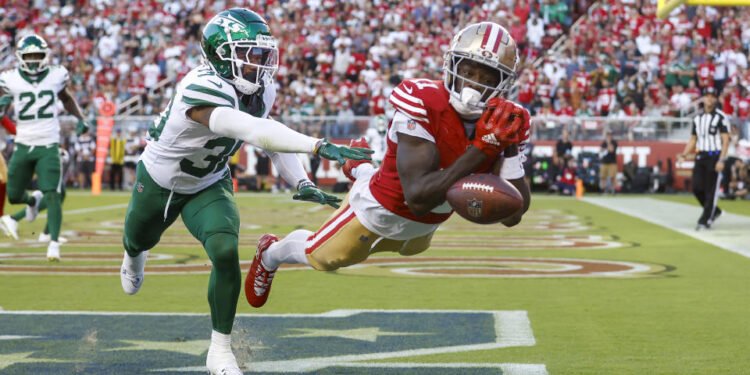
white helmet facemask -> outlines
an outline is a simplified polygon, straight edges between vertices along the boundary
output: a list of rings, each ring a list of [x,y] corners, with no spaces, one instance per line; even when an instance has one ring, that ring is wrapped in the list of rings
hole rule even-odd
[[[487,101],[498,96],[507,97],[515,81],[519,58],[515,42],[506,29],[495,23],[485,22],[468,25],[456,34],[452,40],[449,49],[445,54],[443,60],[444,85],[450,96],[449,102],[458,113],[465,119],[474,119],[480,117],[486,106]],[[486,71],[481,76],[486,78],[488,82],[478,82],[469,77],[477,77],[476,74],[467,75],[475,70],[467,70],[466,64],[476,65],[473,69],[481,69]]]
[[[224,56],[220,55],[221,60],[231,61],[233,79],[230,80],[236,89],[242,93],[248,95],[252,95],[264,86],[266,83],[271,82],[274,75],[278,68],[278,51],[276,39],[270,36],[262,35],[257,35],[256,40],[250,41],[234,41],[226,42],[229,46],[230,56]],[[247,65],[254,67],[253,71],[246,75],[243,74],[243,68]],[[222,45],[216,51],[225,51]]]
[[[446,58],[445,79],[446,87],[450,94],[449,102],[458,113],[463,117],[467,119],[474,119],[479,118],[486,107],[487,101],[494,97],[507,95],[515,80],[515,74],[504,69],[491,66],[466,56],[457,55],[450,52],[451,56]],[[494,82],[478,82],[463,76],[459,73],[459,65],[469,61],[474,61],[492,69],[497,72],[497,84]]]

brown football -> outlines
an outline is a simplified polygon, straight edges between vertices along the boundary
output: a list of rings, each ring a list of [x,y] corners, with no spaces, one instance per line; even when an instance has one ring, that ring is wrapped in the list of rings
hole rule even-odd
[[[446,195],[447,200],[455,212],[464,218],[472,222],[482,224],[489,224],[496,223],[514,214],[523,207],[523,198],[519,191],[510,183],[498,176],[490,174],[473,174],[460,179],[450,187]]]

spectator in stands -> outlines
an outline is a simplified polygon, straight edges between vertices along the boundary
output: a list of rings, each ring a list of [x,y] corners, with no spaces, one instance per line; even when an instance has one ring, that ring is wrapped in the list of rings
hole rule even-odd
[[[603,116],[607,116],[612,109],[617,105],[617,101],[614,89],[610,88],[610,80],[605,78],[601,80],[602,89],[600,90],[596,100],[596,110],[599,115]]]
[[[721,182],[722,191],[719,197],[733,199],[732,193],[730,188],[730,184],[732,179],[733,168],[735,167],[736,161],[741,160],[738,156],[737,149],[741,135],[739,127],[735,126],[730,126],[729,133],[730,137],[724,164],[724,170],[722,171]]]
[[[549,192],[552,193],[557,193],[570,196],[575,193],[575,186],[577,175],[577,165],[574,159],[570,154],[561,159],[563,165],[558,174],[554,183],[550,185]]]
[[[729,191],[728,198],[733,199],[737,198],[744,199],[750,199],[750,164],[746,163],[742,159],[738,159],[733,163],[730,176],[731,176],[729,184]]]
[[[570,139],[570,134],[568,128],[562,128],[562,137],[557,142],[555,148],[553,152],[553,160],[554,164],[558,166],[561,170],[564,166],[567,158],[571,158],[573,145]]]
[[[339,106],[338,111],[336,117],[336,123],[332,128],[331,137],[340,139],[349,137],[353,124],[355,115],[352,109],[349,104],[349,100],[344,100]]]
[[[681,84],[677,84],[673,86],[673,93],[669,100],[670,105],[671,109],[672,115],[676,116],[680,116],[683,111],[688,109],[691,103],[691,99],[689,95],[684,92],[684,88]]]
[[[615,195],[616,185],[616,178],[618,171],[617,167],[616,154],[618,145],[614,138],[613,130],[608,130],[604,141],[602,142],[600,152],[600,188],[605,195],[608,192]]]

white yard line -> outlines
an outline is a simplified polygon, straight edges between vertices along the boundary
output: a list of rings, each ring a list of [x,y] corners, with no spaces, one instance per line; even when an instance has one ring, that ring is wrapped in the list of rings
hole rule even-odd
[[[74,215],[78,214],[94,212],[110,210],[114,209],[125,208],[128,206],[128,203],[123,203],[121,204],[116,204],[112,205],[91,207],[71,210],[65,211],[63,213],[64,216],[69,215]],[[48,214],[43,213],[38,215],[39,218],[46,218]]]
[[[384,363],[339,362],[327,363],[325,367],[340,367],[373,368],[400,369],[413,368],[488,368],[500,369],[503,375],[549,375],[544,364],[488,363],[396,363],[392,362]],[[288,369],[284,368],[276,369],[271,369],[257,365],[262,362],[250,362],[250,369],[244,369],[245,373],[282,373],[295,372],[295,369]],[[198,366],[173,368],[154,370],[151,372],[205,372],[207,368]],[[314,369],[309,370],[302,370],[296,372],[305,372],[314,371]]]
[[[643,220],[672,230],[731,252],[750,258],[750,217],[729,213],[725,211],[709,231],[695,231],[698,218],[701,214],[701,207],[645,197],[593,197],[582,199],[586,202]]]

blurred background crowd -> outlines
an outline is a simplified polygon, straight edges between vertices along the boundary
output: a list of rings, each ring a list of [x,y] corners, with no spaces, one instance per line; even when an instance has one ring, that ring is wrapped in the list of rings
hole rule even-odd
[[[366,1],[300,0],[296,1],[120,0],[0,0],[0,69],[15,66],[14,41],[30,33],[42,34],[53,50],[53,62],[68,67],[76,97],[93,122],[100,102],[108,99],[118,104],[118,113],[134,116],[158,115],[171,96],[174,84],[200,61],[200,36],[203,24],[220,10],[237,6],[253,9],[267,18],[280,46],[280,65],[276,77],[278,96],[272,115],[283,119],[292,128],[313,135],[344,139],[361,135],[373,122],[360,116],[389,116],[388,95],[401,80],[414,77],[440,79],[444,53],[453,35],[468,23],[490,20],[504,25],[518,43],[521,60],[514,98],[536,115],[534,139],[557,139],[565,128],[573,140],[604,136],[602,123],[576,120],[583,116],[616,119],[631,116],[664,117],[688,116],[698,110],[701,90],[712,86],[719,91],[720,106],[738,126],[740,139],[747,137],[750,112],[748,53],[750,45],[750,8],[678,7],[667,20],[656,19],[656,0],[610,0],[599,2],[583,0],[506,0],[476,1],[446,0]],[[85,186],[94,143],[92,136],[69,137],[63,142],[75,159],[74,183]],[[116,126],[126,145],[125,164],[135,159],[144,145],[148,117],[118,122]],[[633,140],[636,127],[648,133],[667,122],[623,122],[617,134]],[[305,120],[306,116],[321,116],[314,121]]]

